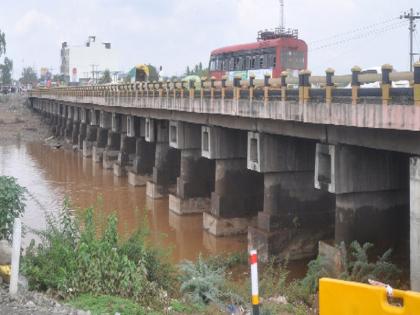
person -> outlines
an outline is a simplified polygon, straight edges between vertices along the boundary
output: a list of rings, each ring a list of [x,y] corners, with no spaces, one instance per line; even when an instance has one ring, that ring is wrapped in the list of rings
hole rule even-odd
[[[161,83],[164,79],[164,73],[161,65],[159,68],[158,79]]]

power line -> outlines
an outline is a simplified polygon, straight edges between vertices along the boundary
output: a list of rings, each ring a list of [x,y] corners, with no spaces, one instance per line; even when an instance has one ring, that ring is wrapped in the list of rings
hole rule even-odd
[[[390,18],[368,25],[364,26],[351,30],[341,33],[336,34],[328,37],[310,42],[307,44],[312,44],[321,42],[334,40],[338,38],[354,34],[354,33],[363,32],[370,29],[385,25],[386,24],[394,22],[400,18],[396,17],[392,17],[394,18]]]
[[[416,26],[415,21],[416,19],[420,19],[420,14],[418,11],[415,15],[412,7],[408,12],[404,12],[404,14],[400,16],[400,19],[405,19],[409,20],[409,24],[410,44],[410,49],[409,53],[410,61],[410,71],[413,71],[414,55],[418,55],[413,52],[413,37]]]
[[[313,48],[309,49],[309,51],[316,51],[322,49],[340,45],[345,44],[352,41],[361,39],[380,34],[402,27],[404,24],[403,22],[400,22],[389,25],[387,25],[379,29],[374,29],[368,32],[357,34],[353,36],[346,38],[336,40],[336,41],[320,45],[321,46],[316,46]]]

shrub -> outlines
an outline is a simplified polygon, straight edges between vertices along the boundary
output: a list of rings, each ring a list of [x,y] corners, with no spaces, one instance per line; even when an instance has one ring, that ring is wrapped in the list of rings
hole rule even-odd
[[[3,239],[11,240],[12,233],[13,229],[13,222],[15,218],[19,217],[23,214],[25,206],[25,195],[26,189],[18,184],[17,183],[15,178],[6,176],[0,176],[0,238]]]
[[[343,272],[339,277],[340,279],[361,282],[367,282],[368,279],[374,279],[379,280],[382,282],[391,282],[396,281],[401,272],[390,260],[392,251],[390,248],[374,262],[369,261],[368,251],[373,247],[373,244],[367,243],[360,245],[356,240],[350,244],[349,253],[347,252],[343,243],[339,246],[342,254],[342,265],[345,267]],[[308,265],[308,271],[306,276],[301,282],[303,288],[305,288],[310,293],[315,293],[318,288],[318,282],[321,277],[331,277],[325,267],[325,262],[323,258],[318,256],[316,260],[311,261]]]
[[[129,298],[143,305],[160,305],[166,297],[164,280],[171,281],[171,276],[165,263],[161,262],[157,253],[146,246],[140,232],[125,242],[119,240],[117,229],[117,219],[115,215],[109,215],[104,233],[99,233],[95,222],[92,208],[87,209],[82,229],[79,224],[71,215],[67,203],[58,218],[48,219],[47,230],[39,233],[42,242],[36,246],[32,242],[22,263],[22,271],[28,277],[31,288],[45,290],[50,289],[63,297],[77,296],[82,294],[119,296],[125,298]],[[161,267],[160,271],[155,269]]]
[[[181,293],[190,301],[195,304],[208,304],[212,303],[220,305],[224,302],[235,303],[243,302],[241,297],[231,291],[227,285],[225,269],[216,265],[206,262],[200,254],[196,262],[186,261],[182,262],[179,267],[181,273],[180,280],[181,283],[180,288]]]

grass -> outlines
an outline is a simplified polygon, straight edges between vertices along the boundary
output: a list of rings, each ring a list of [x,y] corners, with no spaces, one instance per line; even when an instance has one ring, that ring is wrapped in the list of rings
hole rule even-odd
[[[132,300],[115,296],[105,295],[94,296],[89,294],[83,294],[72,299],[68,301],[70,305],[78,309],[89,310],[91,311],[92,315],[113,314],[117,312],[123,315],[141,315],[152,314],[148,310],[133,302]]]

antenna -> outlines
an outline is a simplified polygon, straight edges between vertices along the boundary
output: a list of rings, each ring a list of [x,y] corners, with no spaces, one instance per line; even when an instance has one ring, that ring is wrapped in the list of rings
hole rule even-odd
[[[279,0],[280,4],[280,26],[279,24],[280,29],[284,29],[284,0]]]

